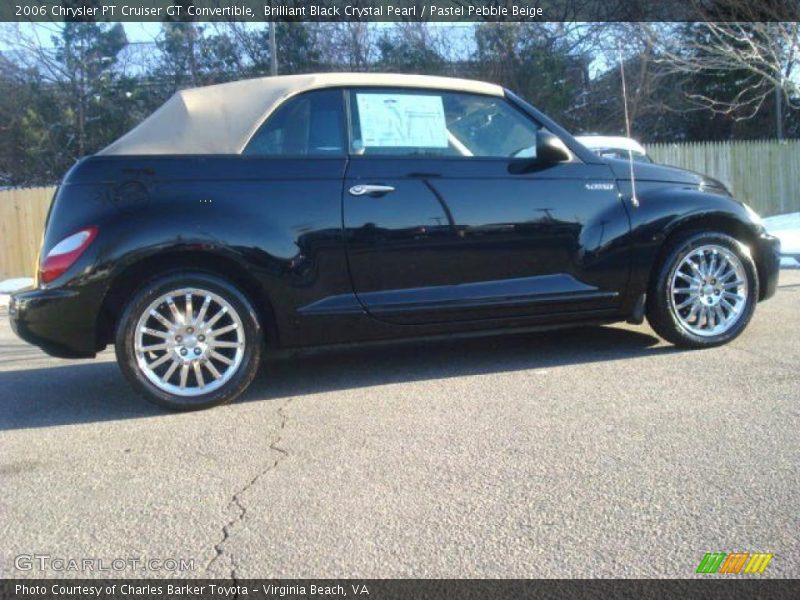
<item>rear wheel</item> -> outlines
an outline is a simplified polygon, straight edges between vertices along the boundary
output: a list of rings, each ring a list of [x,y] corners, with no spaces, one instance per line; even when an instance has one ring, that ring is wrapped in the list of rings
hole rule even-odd
[[[261,356],[261,329],[255,312],[247,297],[225,280],[209,274],[197,272],[165,275],[149,283],[137,292],[127,305],[117,328],[116,345],[118,363],[131,384],[150,401],[173,410],[192,410],[210,407],[231,401],[247,388],[257,372]]]
[[[721,345],[735,338],[744,330],[752,316],[758,296],[758,280],[755,266],[746,247],[737,240],[725,234],[704,232],[681,237],[673,243],[662,264],[648,294],[647,315],[649,323],[658,334],[674,344],[698,348]]]

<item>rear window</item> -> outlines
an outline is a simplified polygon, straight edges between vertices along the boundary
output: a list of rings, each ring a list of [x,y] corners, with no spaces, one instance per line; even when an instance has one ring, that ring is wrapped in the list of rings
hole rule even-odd
[[[244,155],[255,156],[314,157],[341,156],[345,154],[344,118],[342,90],[331,89],[309,92],[288,100],[273,113],[251,139],[243,151]]]

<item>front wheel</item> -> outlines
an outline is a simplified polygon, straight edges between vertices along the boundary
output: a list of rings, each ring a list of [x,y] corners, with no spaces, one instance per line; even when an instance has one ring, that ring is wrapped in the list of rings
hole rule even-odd
[[[261,330],[255,311],[246,296],[228,282],[213,275],[198,272],[168,274],[151,281],[137,292],[126,306],[117,328],[116,347],[118,363],[130,383],[150,401],[172,410],[191,410],[211,407],[231,401],[247,388],[257,372],[261,356]]]
[[[736,239],[724,234],[705,232],[685,236],[676,240],[668,251],[648,294],[647,319],[658,335],[677,345],[696,348],[716,346],[729,342],[744,330],[753,314],[759,293],[757,271],[747,248]]]

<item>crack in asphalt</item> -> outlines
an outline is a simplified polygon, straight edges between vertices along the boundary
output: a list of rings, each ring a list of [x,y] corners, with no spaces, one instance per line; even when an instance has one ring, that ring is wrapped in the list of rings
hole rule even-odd
[[[232,530],[237,524],[242,522],[247,512],[247,508],[242,501],[242,495],[250,489],[267,473],[273,470],[288,456],[288,452],[277,444],[281,442],[288,417],[285,410],[291,401],[290,399],[277,409],[277,413],[280,417],[279,434],[274,440],[270,442],[269,448],[281,454],[276,459],[259,472],[245,485],[231,496],[228,506],[234,506],[239,514],[222,526],[222,539],[214,545],[215,555],[206,566],[207,571],[225,552],[223,548],[232,535]],[[228,553],[231,564],[230,577],[234,584],[238,584],[236,573],[237,565],[233,553]],[[239,597],[237,592],[233,598]]]

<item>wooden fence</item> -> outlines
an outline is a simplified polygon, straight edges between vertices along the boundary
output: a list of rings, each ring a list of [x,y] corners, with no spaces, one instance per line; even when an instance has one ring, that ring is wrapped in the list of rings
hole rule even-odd
[[[721,181],[731,190],[735,197],[745,201],[763,216],[768,216],[800,211],[800,140],[791,140],[783,143],[774,141],[722,142],[650,145],[646,148],[656,162],[671,165],[704,173]]]
[[[35,264],[42,236],[43,227],[52,196],[55,190],[52,186],[40,188],[18,188],[0,191],[0,280],[11,277],[33,276],[36,268]]]
[[[758,212],[764,216],[800,211],[800,139],[782,143],[774,141],[668,144],[650,145],[648,150],[656,162],[681,167],[708,174],[726,184],[736,197],[746,201]],[[33,275],[44,223],[54,187],[15,189],[0,191],[0,280],[8,277]]]

